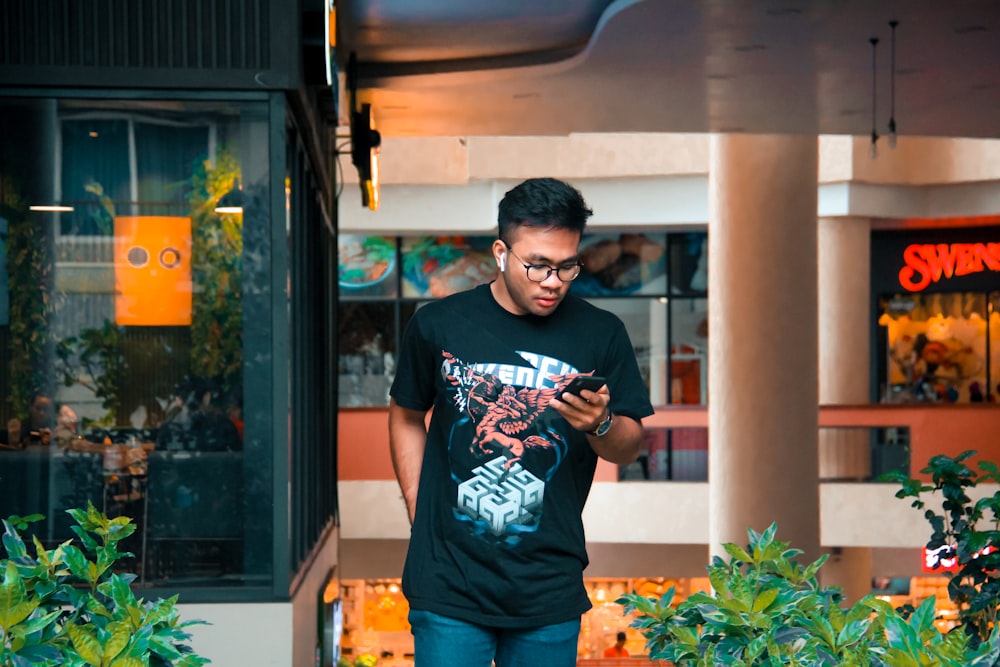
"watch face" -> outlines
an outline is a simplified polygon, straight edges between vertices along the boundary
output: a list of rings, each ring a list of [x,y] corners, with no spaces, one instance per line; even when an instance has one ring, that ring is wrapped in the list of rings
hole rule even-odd
[[[600,423],[596,429],[592,433],[597,436],[604,436],[610,429],[612,422],[612,415],[613,414],[609,413],[607,419]]]

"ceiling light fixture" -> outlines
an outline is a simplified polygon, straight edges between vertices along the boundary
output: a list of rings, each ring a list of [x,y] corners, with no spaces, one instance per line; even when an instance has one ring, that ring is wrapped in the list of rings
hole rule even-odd
[[[72,212],[75,210],[73,206],[50,204],[45,205],[30,205],[28,210],[36,212]]]
[[[877,156],[877,144],[879,137],[877,130],[877,45],[879,41],[878,37],[873,37],[869,39],[872,48],[872,123],[871,138],[870,157],[874,160]]]
[[[352,161],[358,172],[362,198],[362,205],[372,210],[378,210],[380,203],[379,158],[381,143],[381,134],[376,130],[370,104],[366,103],[357,106],[357,65],[355,54],[351,52],[347,67],[347,78],[350,107],[350,129]]]
[[[896,64],[896,28],[900,23],[896,20],[890,20],[889,24],[891,32],[891,39],[890,43],[891,53],[890,86],[890,116],[888,124],[889,135],[888,136],[888,144],[891,149],[895,149],[897,142],[897,132],[895,114],[895,86]]]
[[[221,214],[240,214],[244,212],[243,199],[243,193],[239,178],[234,178],[233,184],[232,188],[219,199],[214,209],[215,212]]]

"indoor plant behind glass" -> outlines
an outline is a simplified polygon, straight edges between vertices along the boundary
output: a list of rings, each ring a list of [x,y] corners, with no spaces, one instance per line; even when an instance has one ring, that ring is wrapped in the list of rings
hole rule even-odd
[[[34,537],[32,550],[21,536],[29,524],[42,516],[12,517],[4,521],[3,552],[0,568],[0,667],[25,667],[29,665],[67,665],[71,667],[138,667],[142,665],[196,667],[210,662],[189,649],[186,627],[203,621],[180,621],[176,606],[177,596],[150,602],[137,598],[129,585],[136,575],[117,573],[116,563],[131,554],[118,551],[119,543],[135,531],[136,526],[128,517],[110,519],[89,503],[88,508],[67,510],[78,525],[72,526],[83,548],[68,541],[49,551]]]

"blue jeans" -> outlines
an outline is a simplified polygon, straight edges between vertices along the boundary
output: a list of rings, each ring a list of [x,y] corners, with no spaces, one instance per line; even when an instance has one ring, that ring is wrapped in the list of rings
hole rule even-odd
[[[487,627],[426,611],[410,609],[409,618],[415,642],[415,667],[490,667],[495,662],[496,667],[575,667],[581,622],[579,618],[562,623],[528,629],[518,629]]]

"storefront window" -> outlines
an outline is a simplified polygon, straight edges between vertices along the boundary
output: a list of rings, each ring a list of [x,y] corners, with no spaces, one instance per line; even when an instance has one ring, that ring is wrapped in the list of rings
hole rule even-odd
[[[403,297],[423,299],[444,297],[492,281],[498,272],[492,251],[493,236],[421,236],[402,239],[403,263]]]
[[[1000,400],[1000,292],[994,292],[990,294],[988,305],[988,332],[990,359],[989,373],[990,381],[988,388],[987,400],[995,401]]]
[[[708,300],[703,298],[685,298],[675,297],[670,300],[670,346],[669,399],[669,404],[706,404],[708,391],[707,385],[708,373]]]
[[[914,402],[976,403],[988,400],[991,386],[1000,380],[995,366],[991,369],[986,361],[992,357],[986,348],[998,326],[992,322],[996,316],[995,297],[973,291],[929,294],[897,294],[881,299],[879,324],[882,328],[884,344],[884,368],[881,373],[884,402]]]
[[[707,298],[707,234],[701,231],[676,234],[633,233],[587,234],[581,242],[582,273],[571,285],[570,292],[620,316],[629,332],[642,374],[655,405],[674,403],[704,404],[707,399]],[[339,406],[344,407],[388,406],[388,391],[394,373],[395,351],[410,316],[421,304],[495,280],[497,270],[492,251],[493,235],[463,235],[392,237],[347,234],[339,236]]]
[[[253,365],[260,355],[244,353],[244,313],[269,301],[266,247],[244,248],[245,238],[269,238],[266,199],[268,175],[267,104],[7,98],[0,101],[0,124],[7,130],[0,149],[0,204],[6,281],[0,385],[4,395],[0,459],[0,515],[42,513],[46,518],[34,531],[48,545],[72,537],[64,510],[92,503],[109,514],[132,516],[139,530],[126,547],[135,554],[140,583],[151,587],[166,581],[188,585],[240,586],[271,581],[271,531],[261,529],[248,499],[271,489],[269,468],[250,458],[269,460],[270,432],[267,391]],[[215,210],[225,198],[240,198],[237,208]],[[255,388],[243,390],[246,376],[256,376]],[[252,516],[258,527],[246,529]]]
[[[571,284],[571,292],[582,297],[617,297],[631,295],[664,295],[666,291],[666,234],[654,234],[622,233],[618,234],[587,234],[580,244],[580,254],[583,267],[580,276]]]

